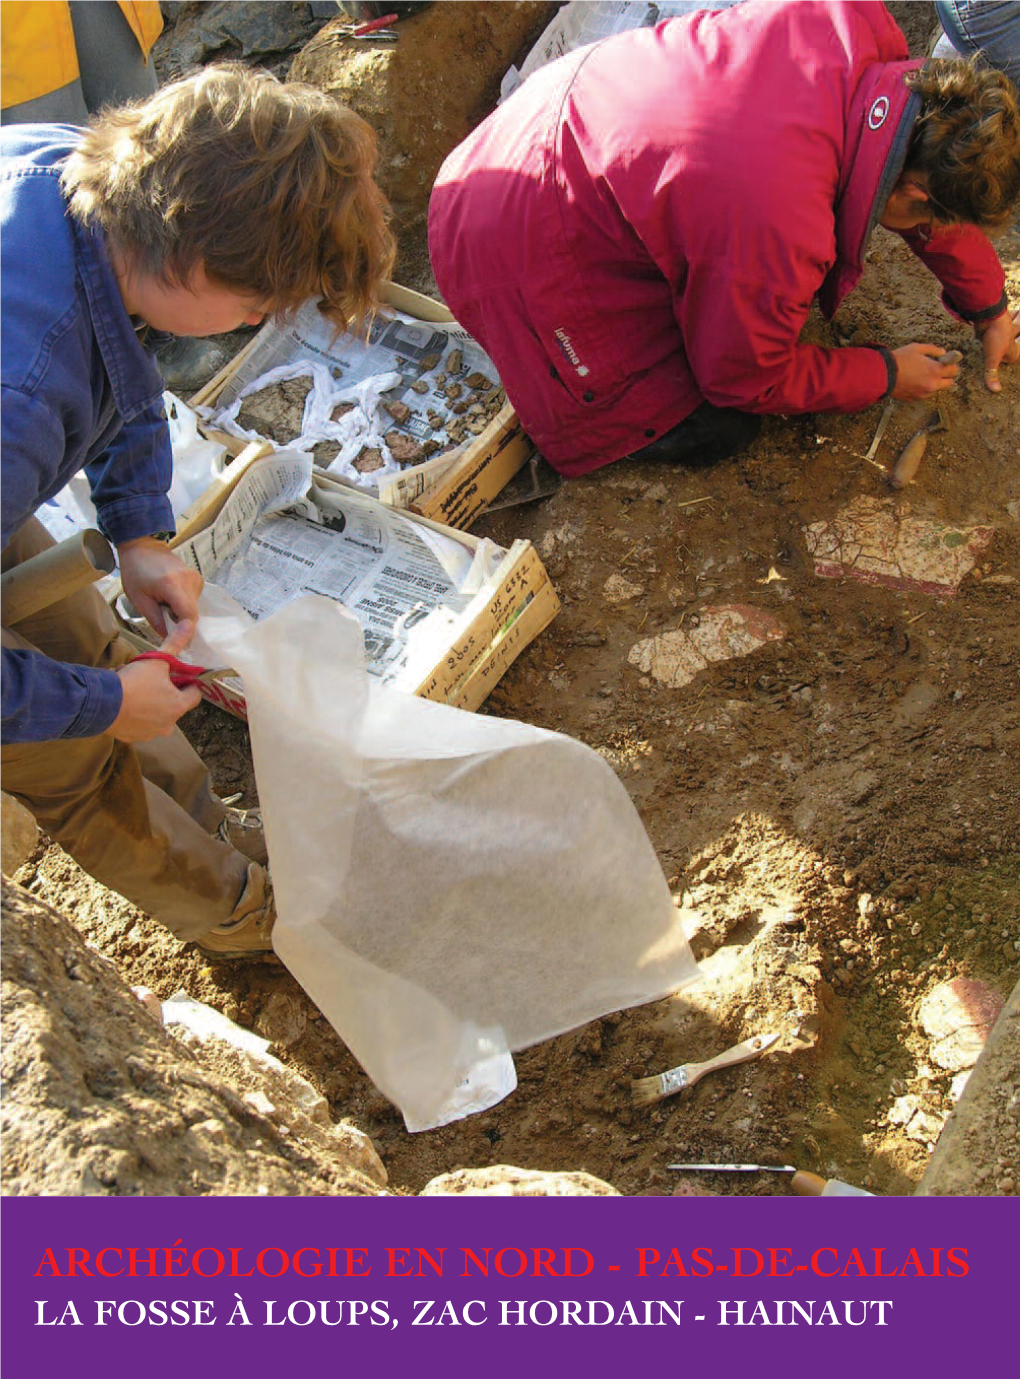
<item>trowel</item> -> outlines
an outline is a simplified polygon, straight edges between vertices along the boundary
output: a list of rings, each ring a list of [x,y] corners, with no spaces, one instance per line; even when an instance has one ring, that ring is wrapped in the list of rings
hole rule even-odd
[[[535,453],[530,458],[493,501],[487,505],[487,512],[524,504],[552,495],[562,486],[563,478],[541,455]]]

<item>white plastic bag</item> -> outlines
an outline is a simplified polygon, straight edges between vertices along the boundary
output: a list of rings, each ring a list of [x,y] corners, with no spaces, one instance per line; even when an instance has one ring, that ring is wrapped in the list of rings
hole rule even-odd
[[[204,439],[197,432],[197,414],[173,394],[165,391],[163,398],[169,427],[173,463],[171,484],[168,495],[176,521],[200,497],[224,467],[226,451],[222,444]],[[56,540],[62,540],[80,531],[97,526],[98,520],[87,477],[83,471],[75,475],[64,488],[38,509],[36,514]]]
[[[226,453],[223,444],[205,439],[198,433],[196,413],[173,394],[165,391],[163,397],[169,428],[173,459],[173,472],[169,496],[175,519],[179,519],[186,510],[201,497],[223,466]]]
[[[402,1110],[409,1126],[426,1127],[446,1117],[460,1081],[482,1064],[622,1008],[660,998],[698,975],[662,872],[632,803],[609,766],[590,749],[564,735],[438,705],[370,683],[364,671],[361,628],[339,604],[318,596],[305,597],[255,625],[222,591],[207,586],[194,658],[238,668],[244,684],[254,762],[277,900],[275,950],[383,1092]]]
[[[73,477],[66,486],[51,499],[39,507],[35,514],[56,541],[61,541],[89,528],[96,528],[98,520],[86,475],[81,471]]]

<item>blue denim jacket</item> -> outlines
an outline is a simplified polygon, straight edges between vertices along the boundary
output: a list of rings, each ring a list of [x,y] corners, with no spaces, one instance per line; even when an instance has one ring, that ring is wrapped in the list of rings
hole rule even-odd
[[[0,352],[3,546],[33,513],[84,467],[103,532],[114,543],[174,528],[168,493],[172,472],[171,446],[162,401],[163,383],[125,308],[101,237],[69,218],[59,183],[62,161],[74,146],[79,133],[69,126],[15,125],[0,129]],[[95,735],[107,728],[120,710],[121,688],[115,672],[58,663],[40,653],[3,649],[2,686],[3,741],[20,742]]]

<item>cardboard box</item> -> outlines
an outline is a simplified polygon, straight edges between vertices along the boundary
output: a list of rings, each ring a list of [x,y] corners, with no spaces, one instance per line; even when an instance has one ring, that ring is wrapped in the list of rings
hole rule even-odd
[[[523,431],[511,405],[507,402],[484,430],[469,443],[441,478],[423,481],[423,491],[397,499],[396,504],[451,527],[465,531],[533,455],[535,448]],[[386,304],[414,319],[439,326],[455,324],[454,317],[444,305],[398,284],[385,284],[380,294]],[[267,323],[234,359],[187,402],[193,407],[215,407],[227,385],[252,356],[273,326]],[[249,442],[204,424],[202,432],[225,445],[232,454],[240,454]],[[410,469],[404,472],[409,478],[415,472]]]
[[[518,655],[553,619],[561,606],[543,564],[529,541],[518,540],[503,556],[482,590],[472,599],[464,621],[411,691],[418,696],[467,710],[476,710]],[[259,464],[272,464],[275,457],[271,445],[249,445],[183,517],[171,547],[179,547],[210,527],[248,471]],[[202,687],[204,697],[238,717],[246,718],[244,698],[237,680],[226,680]],[[471,555],[483,542],[464,531],[456,531],[416,513],[407,511],[395,515],[414,526],[454,538]],[[118,584],[108,593],[126,640],[142,651],[159,645],[158,637],[149,626],[126,622],[115,605],[121,591]],[[323,493],[357,493],[349,484],[316,470],[311,484]],[[380,509],[384,506],[360,492],[359,500]]]

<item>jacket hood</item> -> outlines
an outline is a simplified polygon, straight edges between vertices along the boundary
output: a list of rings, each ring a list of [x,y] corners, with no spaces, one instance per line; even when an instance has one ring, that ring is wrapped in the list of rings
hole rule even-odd
[[[829,319],[862,276],[867,243],[904,166],[912,130],[920,108],[920,98],[906,87],[905,77],[922,64],[917,61],[875,63],[866,68],[851,97],[842,162],[843,173],[835,209],[837,258],[818,292],[820,308]]]

